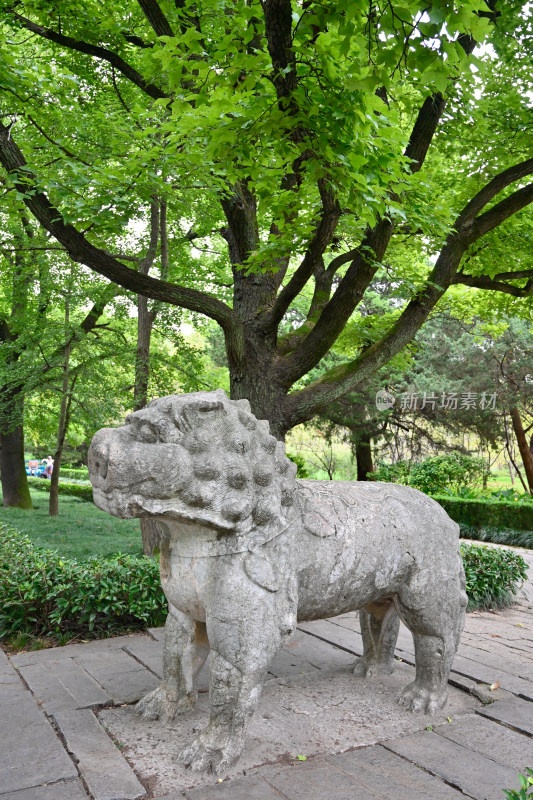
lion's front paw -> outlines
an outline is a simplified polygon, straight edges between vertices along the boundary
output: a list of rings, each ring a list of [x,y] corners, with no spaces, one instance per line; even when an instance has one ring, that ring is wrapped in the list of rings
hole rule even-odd
[[[211,771],[217,776],[225,775],[230,768],[236,763],[242,751],[243,743],[232,737],[228,737],[223,741],[218,740],[207,730],[198,735],[177,757],[177,761],[194,772]]]
[[[186,713],[192,709],[195,701],[195,697],[191,695],[185,695],[178,699],[173,698],[169,693],[162,685],[148,694],[137,703],[134,710],[144,718],[150,720],[159,719],[163,721],[172,721],[177,714]]]
[[[353,674],[359,677],[370,678],[382,675],[387,675],[392,673],[394,669],[394,662],[387,661],[381,662],[368,659],[368,660],[362,655],[355,663],[352,669]]]
[[[415,680],[398,693],[397,698],[400,705],[414,712],[422,712],[434,715],[446,704],[447,696],[446,692],[431,690],[421,686]]]

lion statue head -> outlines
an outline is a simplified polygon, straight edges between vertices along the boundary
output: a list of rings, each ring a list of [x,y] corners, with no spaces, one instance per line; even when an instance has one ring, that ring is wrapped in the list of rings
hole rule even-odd
[[[222,390],[164,397],[153,400],[144,408],[128,416],[121,428],[100,430],[94,437],[89,452],[89,469],[95,502],[98,507],[118,517],[163,517],[212,526],[222,531],[242,533],[271,523],[284,516],[294,499],[296,467],[286,456],[284,444],[270,434],[268,422],[254,418],[247,400],[231,401]]]

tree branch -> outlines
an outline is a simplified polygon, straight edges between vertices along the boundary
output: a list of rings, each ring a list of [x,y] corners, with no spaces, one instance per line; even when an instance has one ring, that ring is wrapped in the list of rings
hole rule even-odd
[[[302,261],[286,285],[279,294],[273,307],[267,324],[271,326],[277,326],[283,317],[292,302],[301,291],[312,275],[317,264],[321,259],[334,234],[339,219],[341,215],[341,210],[337,200],[331,188],[327,186],[324,180],[319,180],[319,186],[322,202],[322,213],[309,247]]]
[[[487,204],[500,192],[512,183],[533,173],[533,157],[512,166],[498,174],[475,195],[464,208],[458,217],[455,224],[457,230],[461,230],[469,226],[474,224],[474,220]],[[493,209],[486,213],[490,214]]]
[[[524,298],[524,297],[533,296],[533,269],[530,272],[532,279],[528,280],[524,286],[520,287],[505,283],[487,275],[473,276],[460,273],[453,279],[452,283],[457,284],[466,285],[475,288],[486,290],[496,291],[508,294],[515,297]],[[512,278],[512,273],[505,273]],[[521,277],[519,272],[515,277]]]
[[[108,62],[140,89],[154,99],[166,98],[171,97],[153,84],[146,81],[141,74],[116,53],[99,46],[61,34],[37,24],[11,10],[12,17],[20,22],[22,26],[41,37],[67,48]]]
[[[82,263],[122,287],[138,294],[204,314],[217,321],[234,343],[234,357],[243,356],[240,350],[241,326],[237,317],[231,308],[216,298],[206,293],[158,280],[130,269],[100,248],[94,246],[73,226],[64,222],[60,213],[51,203],[46,194],[40,190],[35,177],[28,168],[23,155],[10,135],[10,129],[0,122],[0,161],[14,179],[16,187],[23,197],[24,203],[41,224],[65,249],[73,261]]]
[[[515,192],[489,209],[487,212],[476,218],[470,228],[466,233],[469,243],[472,243],[501,224],[508,218],[526,206],[533,202],[533,182]],[[531,161],[531,172],[533,172],[533,158]]]
[[[169,23],[156,0],[138,0],[138,3],[157,36],[166,36],[173,37],[174,35]]]
[[[439,300],[453,282],[464,282],[455,279],[464,253],[472,240],[472,227],[481,236],[533,201],[533,184],[518,190],[471,223],[471,209],[478,206],[474,200],[487,197],[481,208],[495,195],[494,187],[499,185],[498,191],[533,170],[533,160],[509,168],[493,178],[465,207],[457,218],[428,279],[411,301],[388,333],[353,360],[331,370],[324,376],[302,390],[288,395],[285,401],[284,417],[287,421],[287,429],[308,419],[326,405],[352,390],[397,354],[412,340]],[[526,284],[519,296],[523,297],[533,294],[533,279]],[[318,328],[318,323],[307,338],[311,339]],[[513,287],[507,287],[507,293],[514,294]],[[498,280],[496,290],[504,291]],[[470,276],[460,276],[468,281]],[[296,350],[289,359],[297,354]]]

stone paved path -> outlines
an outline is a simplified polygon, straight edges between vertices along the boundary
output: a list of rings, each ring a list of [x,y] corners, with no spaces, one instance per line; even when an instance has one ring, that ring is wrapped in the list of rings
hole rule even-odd
[[[114,733],[133,718],[130,704],[157,685],[161,670],[162,630],[6,657],[0,650],[0,800],[138,800],[158,797],[162,800],[417,800],[451,800],[468,797],[478,800],[504,800],[503,788],[518,788],[517,773],[533,765],[533,551],[524,553],[531,566],[527,589],[511,609],[498,613],[470,613],[449,682],[460,691],[451,692],[452,717],[418,718],[403,712],[406,727],[387,732],[388,687],[359,684],[360,690],[370,692],[372,701],[387,711],[372,730],[366,721],[365,737],[359,737],[347,699],[332,704],[326,689],[331,684],[335,693],[348,679],[348,666],[362,650],[356,614],[301,625],[296,637],[275,660],[264,694],[273,712],[264,716],[280,742],[272,757],[260,750],[234,773],[240,776],[219,783],[211,776],[182,777],[179,784],[156,774],[162,748],[160,727],[136,729],[131,742]],[[283,752],[284,741],[290,741],[291,730],[278,730],[275,725],[275,705],[296,715],[297,736],[306,736],[309,758],[299,762],[296,752]],[[414,662],[412,637],[403,627],[398,642],[399,674],[409,672]],[[354,728],[354,739],[367,745],[347,750],[345,736]],[[324,739],[316,721],[324,709]],[[248,753],[256,753],[252,729]],[[331,731],[338,722],[338,739],[331,739]],[[500,687],[490,690],[487,685],[498,682]],[[207,689],[205,675],[200,689]]]

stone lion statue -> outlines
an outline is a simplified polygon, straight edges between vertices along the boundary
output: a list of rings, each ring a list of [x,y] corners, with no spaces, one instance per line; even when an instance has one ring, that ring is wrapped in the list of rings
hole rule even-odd
[[[301,620],[314,620],[360,609],[364,654],[356,663],[354,673],[364,676],[392,670],[400,617],[413,633],[416,655],[416,678],[399,694],[399,702],[410,710],[433,713],[446,703],[448,675],[462,629],[467,600],[456,525],[437,503],[417,490],[394,484],[296,480],[296,466],[286,457],[284,445],[270,435],[268,422],[255,419],[246,400],[231,401],[222,390],[159,398],[126,418],[124,427],[100,430],[94,437],[89,453],[89,467],[96,506],[118,517],[154,518],[161,536],[160,576],[169,607],[165,638],[162,685],[139,702],[137,708],[147,718],[169,719],[192,708],[196,698],[195,680],[209,652],[213,655],[210,664],[210,723],[178,757],[195,772],[208,769],[221,775],[237,760],[243,748],[246,727],[256,707],[270,661]]]

